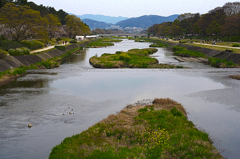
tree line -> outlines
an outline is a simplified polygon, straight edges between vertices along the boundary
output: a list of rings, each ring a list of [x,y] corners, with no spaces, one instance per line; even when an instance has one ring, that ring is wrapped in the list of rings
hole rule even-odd
[[[190,13],[187,13],[179,15],[179,17],[172,22],[165,22],[160,24],[156,24],[148,28],[148,33],[157,36],[174,36],[172,37],[181,36],[188,36],[199,35],[202,37],[209,35],[218,37],[219,36],[223,36],[221,37],[227,36],[229,36],[227,37],[235,35],[239,36],[240,32],[240,2],[236,2],[230,3],[231,2],[227,3],[222,7],[218,7],[214,9],[209,11],[208,13],[201,15],[198,13],[194,14]]]
[[[0,32],[1,36],[11,40],[19,41],[31,38],[37,38],[45,40],[46,42],[50,39],[56,36],[56,34],[60,36],[64,34],[71,38],[75,38],[76,35],[84,35],[90,33],[90,29],[86,24],[82,22],[80,18],[74,15],[70,15],[62,10],[57,11],[52,7],[45,7],[41,5],[39,6],[32,2],[27,2],[27,0],[1,0],[0,17]]]

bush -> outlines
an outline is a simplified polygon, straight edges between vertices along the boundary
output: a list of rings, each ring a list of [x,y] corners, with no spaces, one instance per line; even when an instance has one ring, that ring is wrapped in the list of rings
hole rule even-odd
[[[64,46],[55,46],[55,48],[59,50],[64,51],[66,50],[66,47]]]
[[[77,43],[77,41],[78,40],[72,39],[68,42],[71,43]]]
[[[61,41],[63,39],[59,37],[55,39],[57,40],[55,41]]]
[[[233,44],[232,47],[240,47],[240,45],[238,44]]]
[[[32,41],[25,41],[21,42],[23,44],[23,46],[28,48],[32,50],[36,50],[44,47],[43,46],[43,45],[39,43]]]
[[[218,68],[232,68],[238,66],[236,64],[231,61],[227,61],[226,59],[210,58],[209,59],[208,61],[211,66]]]
[[[8,52],[0,49],[0,59],[3,59],[7,56]]]
[[[10,49],[8,50],[10,51],[8,51],[11,56],[28,55],[30,54],[30,49],[29,49],[25,47],[22,48]]]

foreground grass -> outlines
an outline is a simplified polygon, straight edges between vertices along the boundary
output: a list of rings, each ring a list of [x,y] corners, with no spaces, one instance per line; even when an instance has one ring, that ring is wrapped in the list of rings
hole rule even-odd
[[[164,64],[158,64],[158,60],[154,58],[149,57],[149,55],[154,53],[158,51],[157,49],[151,48],[148,48],[144,49],[132,49],[127,52],[123,52],[119,51],[115,53],[117,54],[108,54],[106,53],[104,54],[100,57],[95,56],[90,58],[89,61],[91,65],[96,68],[181,68],[183,67]]]
[[[97,158],[108,159],[139,158],[141,159],[146,158],[156,159],[157,158],[178,158],[182,159],[189,158],[223,158],[211,144],[208,134],[200,131],[196,128],[192,122],[187,120],[186,113],[182,105],[169,99],[155,99],[151,105],[145,106],[133,106],[129,105],[118,114],[116,115],[112,115],[79,134],[65,139],[61,144],[54,147],[49,157],[51,159],[82,158],[92,159]]]

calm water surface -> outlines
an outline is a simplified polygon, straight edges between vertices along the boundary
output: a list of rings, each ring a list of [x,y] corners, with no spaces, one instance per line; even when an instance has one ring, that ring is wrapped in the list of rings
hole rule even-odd
[[[187,111],[189,120],[193,121],[196,126],[210,134],[214,144],[223,155],[228,158],[238,158],[240,155],[240,140],[239,136],[240,130],[240,81],[238,81],[228,78],[229,75],[240,74],[240,69],[215,69],[202,64],[189,62],[181,63],[173,59],[173,55],[171,51],[167,49],[161,48],[153,55],[162,63],[167,63],[192,67],[193,69],[172,70],[168,69],[164,70],[156,69],[95,69],[89,63],[89,58],[97,54],[99,56],[104,53],[114,53],[117,51],[126,51],[133,48],[147,48],[150,43],[136,43],[133,41],[125,40],[120,43],[115,43],[115,46],[104,48],[98,48],[86,49],[78,52],[72,56],[62,65],[58,68],[49,70],[42,70],[32,71],[27,75],[12,82],[7,85],[0,87],[0,159],[16,158],[25,159],[39,158],[40,159],[47,158],[53,147],[58,144],[65,138],[81,132],[111,114],[117,113],[127,105],[135,103],[139,101],[145,102],[149,102],[155,98],[164,98],[168,97],[182,104]],[[27,127],[28,122],[34,126],[30,129]]]

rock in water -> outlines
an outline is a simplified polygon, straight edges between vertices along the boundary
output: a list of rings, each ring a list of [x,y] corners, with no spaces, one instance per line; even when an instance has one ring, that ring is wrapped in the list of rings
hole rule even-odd
[[[33,125],[29,123],[28,126],[30,129]]]

